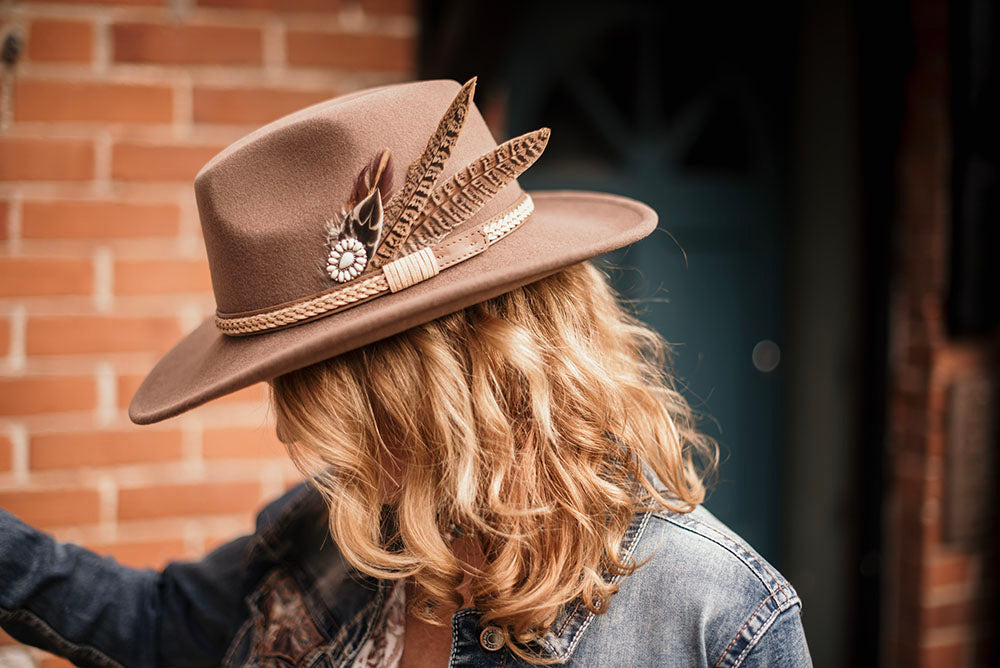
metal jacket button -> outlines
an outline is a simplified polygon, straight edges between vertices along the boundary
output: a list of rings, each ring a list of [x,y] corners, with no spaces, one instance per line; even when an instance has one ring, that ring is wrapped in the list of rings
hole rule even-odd
[[[487,626],[482,631],[480,635],[480,642],[483,648],[489,651],[498,651],[504,646],[505,640],[504,634],[501,628],[496,626]]]

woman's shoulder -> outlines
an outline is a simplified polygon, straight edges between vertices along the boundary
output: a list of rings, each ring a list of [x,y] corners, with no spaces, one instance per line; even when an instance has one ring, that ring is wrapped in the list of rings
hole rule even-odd
[[[655,511],[650,515],[647,539],[643,547],[650,559],[649,571],[658,571],[663,577],[681,577],[693,586],[687,593],[698,596],[715,588],[725,593],[730,601],[737,592],[749,600],[756,600],[763,596],[785,606],[799,602],[797,594],[789,581],[746,541],[702,505],[687,513],[680,513],[667,510]]]
[[[604,627],[629,627],[633,633],[662,631],[658,642],[636,642],[654,655],[643,659],[655,662],[647,665],[674,665],[677,656],[687,656],[694,664],[720,666],[811,665],[800,620],[801,600],[790,582],[752,547],[702,505],[687,513],[659,511],[643,516],[644,527],[633,554],[640,567],[623,581],[607,612]]]

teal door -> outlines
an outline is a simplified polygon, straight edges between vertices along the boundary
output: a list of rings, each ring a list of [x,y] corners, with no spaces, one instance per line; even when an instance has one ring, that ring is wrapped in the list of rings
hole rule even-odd
[[[659,228],[653,235],[610,259],[629,269],[614,277],[618,289],[640,302],[641,315],[675,346],[674,368],[692,405],[703,415],[703,428],[720,440],[723,456],[719,479],[706,505],[780,567],[781,480],[780,345],[782,191],[780,139],[783,121],[770,110],[781,107],[774,91],[783,90],[784,46],[776,37],[746,53],[745,59],[736,57],[743,42],[725,30],[713,33],[710,9],[651,6],[639,12],[631,5],[574,5],[574,11],[540,10],[536,2],[533,21],[546,29],[513,44],[507,64],[508,128],[511,135],[548,124],[554,132],[545,156],[522,180],[528,188],[578,188],[616,192],[646,201],[660,213]]]

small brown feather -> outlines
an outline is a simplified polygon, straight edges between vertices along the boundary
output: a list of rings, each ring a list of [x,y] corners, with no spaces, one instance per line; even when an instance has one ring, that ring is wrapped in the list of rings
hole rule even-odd
[[[542,128],[533,132],[511,139],[490,152],[479,157],[432,193],[428,203],[414,223],[411,234],[403,244],[404,252],[410,252],[435,243],[442,238],[451,230],[477,213],[501,189],[515,179],[533,164],[545,149],[551,131],[547,128]]]
[[[338,212],[325,223],[328,244],[334,244],[344,236],[354,237],[363,243],[370,257],[373,253],[381,237],[384,215],[384,204],[388,198],[386,194],[391,186],[392,168],[392,157],[389,149],[384,149],[359,173],[350,196]]]
[[[376,156],[370,164],[360,172],[353,189],[351,197],[345,205],[344,210],[349,211],[369,195],[377,186],[382,194],[384,204],[387,197],[388,190],[391,183],[392,166],[391,153],[390,149],[384,149],[380,154]]]
[[[390,151],[387,148],[383,153],[379,166],[373,181],[373,186],[379,189],[383,206],[387,204],[390,198],[390,190],[392,182],[393,172],[393,164]]]
[[[385,233],[375,255],[369,263],[368,269],[372,270],[390,261],[396,257],[430,195],[436,181],[449,157],[465,121],[475,88],[476,78],[465,83],[444,115],[420,158],[409,166],[404,185],[387,203],[385,213]]]

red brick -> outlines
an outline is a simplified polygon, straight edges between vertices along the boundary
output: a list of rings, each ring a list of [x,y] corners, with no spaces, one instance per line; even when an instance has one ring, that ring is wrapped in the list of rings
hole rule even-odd
[[[184,542],[180,540],[162,540],[158,541],[90,544],[84,546],[98,554],[112,557],[121,564],[133,568],[161,568],[171,561],[181,559],[187,556]]]
[[[96,523],[99,519],[99,499],[96,490],[85,489],[39,490],[0,491],[0,506],[29,524],[44,529],[54,527],[71,526]]]
[[[240,9],[256,9],[274,11],[307,11],[332,13],[338,11],[341,4],[340,0],[197,0],[198,6]]]
[[[124,431],[87,432],[77,433],[44,434],[32,436],[29,443],[29,468],[33,470],[49,470],[103,467],[152,462],[179,461],[182,457],[181,432],[175,431],[133,429]]]
[[[927,608],[924,612],[925,630],[965,625],[975,622],[976,612],[976,601],[969,599],[943,604]]]
[[[176,259],[174,260],[123,260],[115,263],[114,272],[114,290],[117,295],[140,295],[207,292],[212,289],[207,261],[203,259]]]
[[[362,0],[362,8],[365,13],[372,14],[399,14],[413,16],[416,12],[413,0]]]
[[[166,0],[22,0],[23,2],[36,3],[82,4],[131,5],[153,5],[158,6],[166,4]]]
[[[288,31],[286,38],[286,56],[291,65],[315,67],[325,67],[354,70],[369,70],[411,72],[415,65],[415,44],[413,39],[382,35],[367,35],[302,31]]]
[[[205,536],[202,551],[202,553],[206,554],[226,544],[243,535],[252,533],[252,523],[247,525],[247,530],[241,533],[237,532],[224,534],[210,534]]]
[[[173,94],[171,88],[165,86],[96,82],[47,81],[19,79],[14,88],[14,118],[18,121],[86,121],[152,123],[170,123],[173,117],[172,106]]]
[[[42,660],[38,668],[74,668],[74,664],[68,660],[54,655],[43,654]]]
[[[1,138],[0,143],[0,181],[23,180],[48,180],[59,181],[92,179],[94,174],[94,146],[89,140],[56,140],[13,138]]]
[[[949,554],[930,557],[929,563],[925,566],[923,575],[926,587],[934,587],[947,586],[965,583],[970,577],[970,560],[967,554]]]
[[[267,391],[267,383],[261,382],[242,389],[218,399],[216,401],[231,403],[254,402],[266,401],[268,396]]]
[[[244,403],[261,402],[267,400],[267,384],[262,382],[213,400],[212,404],[223,403]],[[126,408],[130,402],[132,397],[145,377],[140,375],[122,375],[118,377],[117,390],[119,407]]]
[[[218,88],[196,87],[193,94],[193,117],[195,122],[237,124],[263,124],[302,108],[335,96],[334,91],[298,91],[264,88]]]
[[[96,405],[96,387],[94,379],[89,376],[24,376],[26,377],[0,377],[0,415],[26,415],[70,411],[92,410]]]
[[[7,318],[0,318],[0,357],[4,357],[10,353],[11,329],[11,321]]]
[[[208,459],[256,459],[281,457],[285,455],[285,451],[282,445],[276,438],[273,427],[253,428],[248,427],[242,428],[230,427],[228,428],[208,428],[203,431],[203,458]]]
[[[223,148],[219,146],[180,146],[133,143],[118,143],[112,148],[112,178],[129,181],[192,181],[202,167]]]
[[[112,25],[113,45],[113,59],[118,62],[188,64],[259,64],[262,60],[262,35],[258,28],[127,23],[121,23]]]
[[[176,204],[164,203],[133,203],[109,201],[25,201],[22,205],[21,236],[28,239],[68,238],[77,239],[92,238],[96,239],[117,238],[172,237],[177,235],[180,227],[180,208]]]
[[[37,19],[31,22],[27,39],[27,56],[30,60],[38,62],[87,62],[91,60],[93,49],[93,28],[90,23],[74,21]]]
[[[141,352],[167,352],[181,336],[180,325],[176,318],[164,317],[78,316],[39,316],[29,318],[27,325],[26,348],[27,355],[84,354]]]
[[[7,240],[9,233],[9,220],[8,216],[9,212],[9,202],[5,201],[0,201],[0,241]]]
[[[93,266],[91,261],[73,258],[48,259],[5,257],[0,259],[0,297],[56,296],[61,295],[89,295],[93,288]]]
[[[142,375],[120,375],[117,379],[117,395],[119,408],[127,408],[133,396],[144,378]]]
[[[966,642],[958,641],[947,644],[921,647],[918,667],[923,668],[929,668],[958,667],[966,665],[964,658],[969,648]]]
[[[260,485],[256,482],[227,482],[223,483],[202,483],[150,486],[141,488],[119,490],[119,520],[131,520],[180,516],[222,515],[248,513],[256,509],[260,502]]]
[[[12,469],[13,461],[13,444],[10,439],[0,434],[0,472],[10,471]]]

